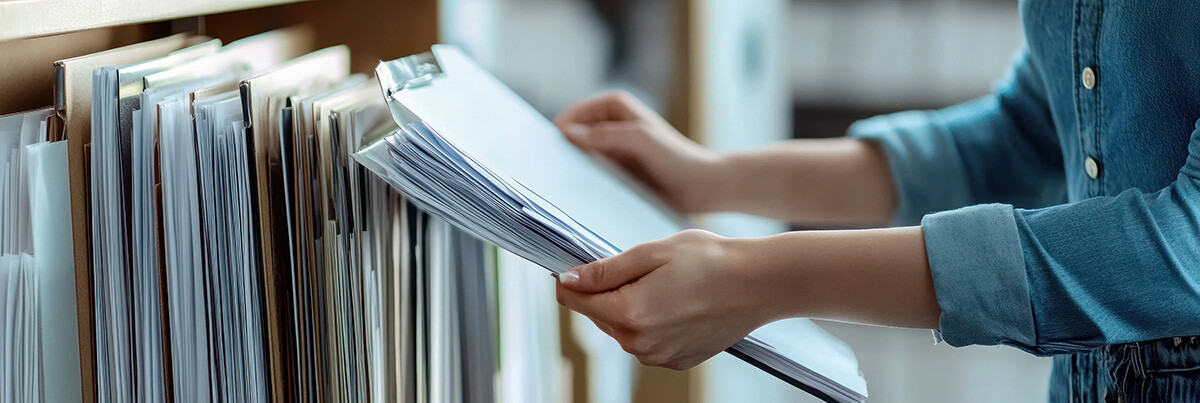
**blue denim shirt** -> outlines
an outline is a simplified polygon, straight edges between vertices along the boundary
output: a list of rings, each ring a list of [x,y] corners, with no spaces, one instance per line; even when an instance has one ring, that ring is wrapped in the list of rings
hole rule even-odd
[[[1019,3],[1027,44],[1016,56],[1009,76],[998,83],[993,95],[940,111],[899,113],[858,122],[850,135],[883,143],[901,199],[895,223],[920,223],[925,233],[928,257],[941,314],[940,331],[946,342],[954,346],[1008,344],[1039,355],[1079,352],[1105,345],[1177,336],[1200,335],[1200,121],[1200,1],[1151,2],[1030,0]]]

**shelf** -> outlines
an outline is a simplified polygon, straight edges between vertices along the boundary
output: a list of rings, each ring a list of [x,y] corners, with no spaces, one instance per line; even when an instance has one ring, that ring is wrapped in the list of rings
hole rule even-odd
[[[37,37],[95,28],[158,21],[177,18],[218,13],[304,1],[300,0],[123,0],[0,0],[0,41]]]

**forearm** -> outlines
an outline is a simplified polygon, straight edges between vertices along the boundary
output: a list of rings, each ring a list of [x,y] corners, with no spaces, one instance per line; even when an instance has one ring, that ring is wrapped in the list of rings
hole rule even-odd
[[[794,140],[761,150],[733,153],[722,156],[716,171],[721,192],[714,210],[742,212],[810,225],[881,225],[887,223],[896,209],[897,195],[883,152],[876,144],[852,139],[833,139]]]
[[[736,263],[745,274],[751,298],[757,298],[769,318],[808,317],[890,326],[937,329],[940,312],[935,296],[925,248],[923,233],[920,226],[884,229],[837,231],[797,231],[762,238],[730,240]]]

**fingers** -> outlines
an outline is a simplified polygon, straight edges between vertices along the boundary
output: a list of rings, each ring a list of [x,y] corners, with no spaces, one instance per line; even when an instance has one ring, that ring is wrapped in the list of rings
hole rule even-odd
[[[680,353],[679,346],[672,344],[676,337],[653,333],[650,316],[638,313],[639,309],[628,300],[629,296],[621,294],[627,289],[597,294],[590,294],[573,291],[560,284],[557,287],[557,297],[560,304],[583,315],[593,322],[599,329],[618,342],[623,350],[636,357],[642,365],[658,366],[671,369],[682,370],[694,366],[712,354],[702,357],[698,360],[692,355]]]
[[[669,260],[658,244],[649,243],[640,245],[620,254],[579,266],[559,275],[560,284],[574,291],[585,293],[600,293],[617,289],[626,284],[635,281],[665,264]]]
[[[591,294],[572,290],[559,283],[556,288],[556,297],[559,304],[583,315],[594,321],[605,325],[601,326],[601,330],[612,330],[610,325],[620,315],[616,312],[623,308],[619,300],[611,293]]]

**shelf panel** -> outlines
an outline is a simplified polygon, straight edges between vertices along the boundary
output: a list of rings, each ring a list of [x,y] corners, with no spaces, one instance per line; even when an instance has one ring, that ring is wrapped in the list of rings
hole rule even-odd
[[[301,0],[0,0],[0,41],[36,37],[103,27],[158,21],[176,18],[210,14],[305,1]]]

